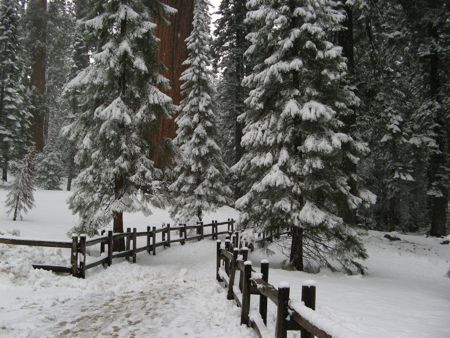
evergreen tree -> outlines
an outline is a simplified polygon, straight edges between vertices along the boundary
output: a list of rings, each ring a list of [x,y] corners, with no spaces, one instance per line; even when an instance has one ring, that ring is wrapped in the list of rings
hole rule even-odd
[[[46,83],[47,37],[47,22],[48,18],[47,7],[47,0],[28,0],[26,7],[26,11],[24,19],[24,31],[25,29],[24,43],[26,50],[26,61],[31,73],[27,74],[30,79],[31,93],[30,97],[32,118],[32,138],[38,152],[43,151],[48,130],[48,108],[46,104]]]
[[[364,269],[356,259],[366,257],[366,253],[356,233],[337,214],[338,201],[346,203],[350,209],[358,209],[365,201],[369,202],[371,194],[361,189],[355,194],[351,191],[349,174],[343,170],[342,159],[348,157],[356,164],[367,150],[364,145],[343,132],[342,117],[352,113],[352,108],[360,102],[346,82],[346,62],[342,55],[342,49],[331,42],[339,27],[344,15],[336,9],[337,3],[331,0],[319,1],[312,0],[272,1],[257,0],[247,2],[251,9],[248,16],[249,24],[255,29],[249,35],[251,45],[246,55],[256,63],[253,71],[243,82],[251,90],[247,101],[248,111],[241,116],[245,124],[242,142],[246,152],[234,169],[245,179],[246,194],[235,203],[241,213],[241,223],[246,227],[256,227],[260,229],[288,226],[294,227],[291,261],[297,269],[304,269],[303,255],[309,260],[305,263],[325,265],[333,269],[360,270]],[[358,180],[353,173],[353,180]]]
[[[170,187],[174,195],[174,204],[172,210],[173,217],[180,221],[186,220],[192,223],[202,220],[205,211],[213,210],[228,203],[231,191],[227,184],[228,174],[228,168],[223,160],[220,148],[216,143],[217,135],[217,125],[212,98],[213,97],[210,46],[210,33],[209,0],[195,0],[193,30],[186,42],[190,57],[183,63],[188,67],[183,73],[181,79],[183,83],[182,87],[184,99],[181,104],[182,109],[181,114],[177,119],[178,128],[175,143],[180,148],[180,155],[174,171],[177,176],[176,180]]]
[[[172,100],[160,90],[168,87],[168,80],[161,75],[164,66],[157,60],[158,40],[155,35],[156,23],[175,11],[159,1],[146,2],[135,0],[113,0],[106,3],[100,0],[95,0],[90,3],[88,15],[81,22],[91,34],[90,42],[97,47],[92,56],[93,62],[68,84],[67,90],[80,90],[85,100],[79,102],[81,112],[74,117],[74,121],[68,126],[67,131],[70,137],[77,145],[76,161],[82,169],[76,180],[76,190],[69,200],[70,208],[80,216],[81,222],[76,231],[94,234],[99,227],[107,224],[113,218],[115,232],[123,232],[123,212],[138,212],[150,213],[150,205],[162,205],[163,174],[146,155],[151,151],[148,139],[148,128],[155,128],[161,115],[171,117],[174,111]],[[115,245],[116,250],[124,249]]]
[[[44,189],[49,190],[60,190],[62,181],[63,173],[62,161],[61,158],[60,153],[48,145],[44,148],[44,152],[39,154],[36,161],[36,182],[38,186]]]
[[[16,159],[21,155],[29,140],[27,134],[30,123],[30,116],[26,102],[26,93],[25,88],[21,85],[23,70],[23,61],[21,58],[22,49],[20,44],[19,31],[19,8],[16,0],[2,0],[0,3],[0,162],[3,173],[2,180],[7,181],[8,164],[10,160]]]
[[[378,199],[370,222],[374,222],[377,228],[390,231],[399,230],[406,231],[416,229],[420,226],[411,216],[413,211],[413,187],[419,186],[415,182],[413,157],[410,139],[413,135],[411,128],[412,124],[411,115],[417,105],[416,93],[412,91],[410,83],[413,79],[410,72],[417,67],[414,57],[413,49],[408,38],[408,33],[404,28],[404,17],[399,6],[385,1],[380,8],[370,8],[363,9],[364,15],[370,16],[371,22],[366,24],[371,29],[361,28],[370,31],[370,39],[370,44],[364,40],[358,41],[363,47],[363,55],[357,55],[357,68],[361,92],[367,113],[363,120],[361,127],[372,150],[370,157],[369,181],[373,190],[377,194]],[[371,73],[371,81],[367,81],[367,73]],[[427,210],[424,205],[419,210]]]
[[[33,208],[34,204],[34,199],[33,195],[34,189],[34,164],[36,153],[34,149],[31,149],[25,156],[23,160],[15,163],[13,166],[13,171],[15,175],[15,179],[10,191],[7,196],[6,205],[9,214],[13,214],[13,222],[18,218],[22,219],[22,214],[27,212]]]
[[[449,107],[442,90],[448,87],[449,78],[446,66],[449,62],[448,43],[448,23],[445,19],[448,8],[443,1],[420,1],[416,2],[382,0],[375,2],[357,1],[354,7],[358,20],[355,20],[356,66],[355,78],[367,113],[362,118],[359,126],[369,143],[372,151],[363,173],[373,190],[379,197],[372,214],[368,215],[368,223],[379,229],[414,231],[428,227],[432,224],[440,224],[439,234],[445,233],[447,225],[448,175],[448,122],[445,117]],[[440,211],[436,213],[433,219],[433,207]],[[435,165],[434,159],[439,159],[439,165]],[[438,34],[430,35],[433,31]],[[438,197],[433,197],[436,192]]]
[[[450,83],[450,6],[445,0],[421,0],[411,3],[403,0],[399,0],[406,17],[413,41],[418,45],[418,57],[421,67],[415,84],[419,90],[421,99],[421,104],[414,117],[416,122],[421,123],[416,127],[424,139],[433,141],[423,143],[429,143],[429,162],[427,173],[428,182],[427,201],[429,212],[430,234],[434,236],[442,236],[447,234],[448,228],[448,215],[450,164],[450,120],[449,116],[450,104],[449,93]]]
[[[72,54],[70,78],[73,78],[89,65],[89,51],[87,35],[88,35],[83,25],[76,25],[75,30],[74,37],[72,41],[73,46],[71,48]],[[75,161],[76,149],[76,144],[68,138],[64,134],[60,134],[61,142],[61,147],[63,150],[63,159],[64,167],[67,178],[67,185],[66,189],[70,192],[72,185],[72,181],[78,171]],[[64,125],[68,125],[74,121],[75,117],[81,113],[81,103],[83,100],[82,93],[78,88],[67,89],[63,92],[66,103],[69,107],[69,111],[64,117]],[[86,14],[88,8],[87,4],[87,0],[76,0],[74,3],[75,16],[77,20],[81,20]]]
[[[60,131],[65,124],[70,111],[68,102],[62,94],[64,86],[70,78],[72,67],[73,44],[75,28],[75,19],[71,2],[64,0],[57,0],[49,3],[48,10],[48,22],[47,57],[46,74],[47,78],[46,91],[46,105],[48,108],[48,134],[46,142],[46,146],[61,149],[64,145],[65,140],[61,136]]]
[[[225,158],[229,166],[233,165],[239,161],[243,153],[241,143],[243,124],[237,119],[245,110],[245,105],[244,101],[249,91],[241,84],[248,71],[248,63],[244,56],[245,52],[249,46],[249,42],[245,38],[248,32],[248,30],[245,20],[247,12],[246,2],[241,0],[222,0],[218,12],[220,16],[216,23],[215,38],[213,45],[213,49],[216,66],[221,74],[219,79],[217,96],[218,100],[218,109],[219,123],[221,127],[221,139],[224,149]],[[235,193],[239,195],[238,187],[234,187]]]

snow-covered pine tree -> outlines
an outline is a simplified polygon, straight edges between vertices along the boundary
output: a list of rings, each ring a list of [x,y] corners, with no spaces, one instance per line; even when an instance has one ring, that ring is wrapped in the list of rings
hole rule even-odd
[[[0,162],[3,174],[2,175],[2,180],[7,181],[8,162],[24,155],[24,148],[29,145],[29,138],[27,134],[30,124],[30,114],[26,105],[26,91],[24,87],[21,83],[21,76],[23,73],[23,61],[21,58],[21,48],[19,36],[19,7],[16,0],[2,0],[0,3],[0,110]]]
[[[65,125],[70,109],[68,100],[62,95],[64,87],[70,78],[72,66],[73,43],[75,28],[75,18],[73,14],[73,7],[72,3],[66,0],[57,0],[49,3],[48,8],[48,25],[47,29],[48,33],[47,45],[46,74],[47,79],[46,88],[46,105],[48,108],[48,129],[46,141],[46,147],[61,149],[65,146],[65,140],[61,136],[61,128]]]
[[[43,150],[48,129],[48,108],[46,104],[46,70],[47,48],[47,22],[48,18],[47,11],[48,0],[28,0],[26,4],[26,10],[23,20],[24,38],[24,46],[26,49],[26,56],[27,66],[31,71],[27,74],[31,88],[30,99],[30,113],[33,115],[31,128],[33,141],[37,151],[40,152]]]
[[[76,25],[74,36],[72,43],[73,45],[71,49],[72,55],[70,78],[74,78],[79,73],[89,65],[89,48],[87,42],[87,34],[83,25]],[[75,161],[76,149],[76,145],[73,140],[70,140],[67,135],[61,134],[63,154],[63,164],[67,179],[67,184],[66,188],[69,192],[72,187],[72,182],[78,171]],[[80,104],[83,100],[82,93],[79,88],[75,88],[63,91],[64,97],[69,107],[69,113],[65,116],[64,125],[68,125],[74,121],[76,116],[81,113],[81,106]],[[85,15],[88,9],[87,0],[76,0],[74,2],[75,16],[77,20],[81,20]]]
[[[427,175],[428,180],[427,199],[429,210],[430,236],[443,236],[447,234],[449,222],[448,214],[450,179],[450,101],[448,93],[450,86],[450,7],[446,0],[423,0],[412,3],[404,0],[399,1],[405,14],[412,39],[417,46],[417,55],[421,66],[417,81],[414,85],[420,95],[421,103],[414,115],[415,122],[420,124],[415,129],[422,140],[426,140],[422,144],[428,144],[429,157]]]
[[[247,101],[248,111],[240,117],[245,124],[242,142],[246,152],[233,169],[245,178],[246,194],[235,203],[241,213],[241,223],[246,227],[254,227],[264,230],[279,227],[294,226],[294,233],[291,251],[291,262],[298,269],[303,269],[305,264],[317,264],[348,271],[364,269],[356,259],[367,257],[364,248],[356,233],[336,215],[338,198],[346,197],[344,201],[352,209],[359,208],[370,195],[366,190],[360,190],[356,196],[349,190],[349,174],[343,171],[342,158],[346,156],[356,163],[367,148],[342,131],[343,124],[338,117],[351,113],[351,108],[360,102],[346,82],[346,63],[341,54],[343,50],[332,43],[333,36],[340,28],[342,13],[336,10],[336,2],[329,0],[308,0],[276,1],[250,0],[248,4],[250,11],[247,17],[253,30],[249,35],[251,46],[246,53],[256,64],[252,72],[244,81],[251,91]]]
[[[448,27],[448,10],[443,1],[420,1],[414,2],[381,0],[377,2],[354,1],[355,17],[360,18],[355,21],[356,67],[355,78],[365,108],[359,128],[370,145],[371,153],[369,159],[364,162],[364,173],[370,186],[379,198],[367,220],[371,226],[381,230],[393,230],[414,231],[428,227],[433,223],[433,214],[429,208],[438,210],[435,224],[440,224],[439,234],[445,233],[447,221],[448,169],[448,153],[448,148],[445,134],[449,134],[449,124],[445,117],[448,110],[448,95],[442,94],[442,89],[448,87],[450,50],[444,47],[449,42]],[[437,198],[433,198],[433,180],[440,191]],[[439,165],[433,165],[433,158],[443,162]],[[433,171],[438,174],[432,179],[430,175]]]
[[[195,0],[194,11],[193,30],[186,42],[190,57],[183,63],[188,67],[182,74],[182,93],[184,98],[181,104],[182,110],[176,121],[178,125],[177,136],[174,143],[179,147],[179,155],[174,171],[177,177],[175,181],[170,187],[174,197],[174,203],[171,212],[176,221],[184,221],[195,224],[197,221],[201,221],[205,212],[230,203],[231,190],[228,185],[229,170],[223,159],[220,148],[217,144],[217,123],[212,100],[213,95],[210,47],[211,40],[210,31],[209,0]]]
[[[161,115],[171,117],[174,112],[174,106],[171,99],[160,90],[169,87],[167,79],[160,74],[164,66],[157,60],[158,40],[155,34],[156,22],[164,22],[166,16],[175,13],[173,9],[159,1],[113,0],[106,2],[102,0],[93,0],[89,6],[89,12],[82,22],[90,33],[90,43],[97,47],[92,56],[92,63],[72,80],[67,86],[67,90],[80,90],[84,97],[80,104],[80,114],[74,116],[74,120],[67,128],[68,135],[75,141],[78,148],[76,161],[82,169],[76,180],[76,189],[69,200],[70,208],[80,216],[81,222],[75,231],[95,234],[100,226],[106,225],[113,219],[115,232],[123,232],[123,211],[151,213],[150,205],[161,205],[163,201],[162,188],[162,173],[148,156],[152,149],[148,141],[150,128],[156,128]],[[115,250],[123,249],[118,242]]]
[[[221,127],[220,137],[226,163],[231,166],[238,162],[242,155],[243,151],[241,144],[243,124],[238,121],[238,116],[242,114],[245,110],[245,105],[244,101],[247,96],[248,92],[247,88],[242,85],[242,81],[248,70],[248,63],[244,56],[245,52],[249,46],[249,42],[245,38],[248,32],[248,28],[245,23],[245,19],[247,12],[246,1],[242,0],[222,0],[219,7],[218,12],[220,16],[216,23],[216,29],[214,33],[215,39],[213,43],[213,52],[216,65],[220,74],[217,89],[218,106],[217,109],[218,121]],[[236,181],[234,189],[236,194],[239,195],[239,190]]]
[[[18,218],[22,219],[22,214],[27,212],[33,208],[34,204],[34,199],[33,195],[34,189],[34,163],[36,155],[35,150],[31,148],[25,156],[22,161],[14,162],[13,169],[15,179],[10,191],[7,196],[6,202],[6,206],[8,210],[8,214],[13,214],[13,222]]]
[[[59,152],[49,145],[44,148],[44,152],[37,155],[36,164],[35,168],[36,184],[40,187],[47,190],[60,190],[63,176],[63,170],[61,156]]]
[[[397,230],[411,231],[419,227],[413,216],[414,200],[412,189],[418,187],[419,183],[415,182],[413,169],[418,167],[412,161],[414,157],[409,140],[412,134],[411,125],[411,116],[417,105],[417,94],[413,92],[410,84],[413,80],[412,71],[418,67],[411,43],[408,38],[408,33],[405,29],[405,19],[400,5],[381,0],[380,7],[368,7],[358,10],[364,15],[370,17],[367,24],[368,29],[371,33],[372,41],[365,41],[364,36],[360,37],[361,33],[357,35],[361,45],[361,55],[358,55],[356,76],[360,84],[360,93],[366,106],[366,113],[359,126],[370,145],[371,151],[370,158],[366,163],[370,163],[367,181],[371,183],[371,188],[378,196],[377,203],[373,209],[373,219],[368,223],[375,226],[379,229],[392,231]],[[370,81],[364,80],[368,73],[372,74]],[[424,210],[425,206],[421,206],[418,211]],[[363,27],[358,28],[364,31]]]

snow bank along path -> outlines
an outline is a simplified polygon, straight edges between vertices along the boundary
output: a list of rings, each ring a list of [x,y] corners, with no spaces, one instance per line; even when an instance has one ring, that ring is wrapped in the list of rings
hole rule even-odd
[[[116,260],[111,267],[101,272],[101,267],[88,271],[87,279],[83,280],[32,269],[31,262],[60,265],[68,260],[69,255],[65,250],[37,248],[0,246],[0,337],[231,337],[255,337],[254,331],[240,325],[240,310],[231,302],[226,300],[226,291],[215,282],[216,241],[207,240],[159,251],[154,257],[141,252],[136,265]],[[398,235],[403,241],[391,242],[383,238],[384,233],[370,231],[363,239],[370,255],[366,263],[369,273],[365,276],[349,276],[324,270],[316,275],[278,269],[285,257],[276,242],[264,251],[260,250],[250,254],[249,259],[256,263],[268,257],[270,263],[269,283],[276,285],[286,280],[291,286],[291,300],[300,300],[301,282],[313,278],[317,283],[317,312],[335,321],[336,325],[363,338],[409,338],[450,337],[450,279],[446,275],[450,265],[450,245],[439,245],[442,240],[416,235]],[[18,229],[22,238],[67,240],[66,234],[77,221],[64,204],[69,193],[61,192],[36,191],[36,206],[23,222],[11,222],[0,209],[0,232],[8,234]],[[141,226],[142,231],[149,225],[160,225],[170,219],[169,214],[161,209],[148,218],[137,215],[126,215],[126,224]],[[223,208],[213,215],[207,215],[205,222],[239,217],[233,209]],[[273,333],[276,311],[269,301],[268,317],[269,327]],[[0,202],[3,206],[6,191],[0,189]]]
[[[25,280],[0,281],[0,291],[3,300],[0,309],[0,337],[201,337],[255,337],[253,330],[239,325],[240,311],[230,302],[226,300],[226,295],[219,285],[214,282],[215,278],[214,253],[215,241],[207,241],[179,246],[158,252],[157,256],[142,255],[136,265],[125,262],[115,264],[100,273],[96,269],[87,272],[89,276],[85,281],[68,276],[56,276],[49,272],[38,270],[31,270]],[[208,255],[213,259],[205,259]]]

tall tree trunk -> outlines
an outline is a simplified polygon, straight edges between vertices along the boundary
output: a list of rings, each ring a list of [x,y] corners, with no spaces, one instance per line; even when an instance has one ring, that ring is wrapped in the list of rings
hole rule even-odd
[[[124,231],[123,212],[113,211],[113,233],[123,233]],[[120,199],[123,193],[124,185],[124,180],[123,176],[121,176],[117,178],[116,177],[114,191],[116,199]],[[125,242],[123,238],[114,240],[113,249],[117,252],[125,250]]]
[[[303,252],[303,229],[298,227],[293,227],[292,230],[292,237],[290,257],[290,261],[291,265],[297,269],[299,271],[304,271]]]
[[[46,87],[46,59],[47,55],[46,51],[47,37],[47,0],[30,0],[30,3],[28,7],[28,15],[31,19],[31,26],[28,28],[34,31],[34,35],[38,40],[33,42],[35,45],[34,51],[32,57],[32,62],[31,83],[39,97],[40,107],[35,108],[32,121],[32,130],[33,140],[38,151],[42,151],[45,143],[45,134],[46,130],[45,121],[46,121],[45,102],[44,98]]]
[[[180,77],[185,68],[182,64],[188,57],[188,53],[185,40],[190,34],[192,30],[192,26],[194,5],[194,0],[162,0],[162,2],[178,10],[177,14],[170,18],[170,25],[159,21],[156,31],[156,35],[161,39],[158,58],[167,67],[163,74],[170,80],[171,88],[167,93],[173,100],[174,104],[179,104],[181,100],[181,84]],[[148,130],[149,140],[151,145],[150,154],[155,163],[156,167],[163,168],[171,164],[171,158],[167,154],[164,141],[168,138],[174,138],[176,135],[177,126],[175,122],[175,118],[168,119],[162,115],[157,126],[152,130]]]
[[[3,182],[7,182],[8,180],[8,174],[9,154],[8,147],[6,144],[5,147],[3,155],[2,174],[2,180]]]
[[[115,179],[114,190],[115,200],[120,200],[123,195],[125,187],[125,178],[124,174],[118,174]],[[113,211],[113,232],[118,233],[124,233],[123,212]],[[120,95],[126,96],[127,82],[127,71],[126,64],[122,63],[121,76],[120,76],[118,86],[120,91]],[[113,247],[114,247],[114,251],[121,251],[125,250],[125,246],[124,239],[115,240]],[[121,21],[120,32],[123,39],[126,36],[127,30],[127,15]],[[123,129],[122,126],[119,126],[120,129]]]

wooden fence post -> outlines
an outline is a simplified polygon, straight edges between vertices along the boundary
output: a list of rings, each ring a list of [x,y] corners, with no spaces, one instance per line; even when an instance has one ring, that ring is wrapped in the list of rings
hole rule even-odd
[[[287,338],[287,318],[289,313],[288,308],[290,289],[289,285],[285,283],[281,283],[278,288],[278,296],[277,313],[277,317],[275,335],[276,338]]]
[[[198,240],[203,240],[204,238],[204,226],[203,222],[197,222],[199,225],[200,239]]]
[[[125,259],[129,261],[129,255],[131,239],[131,228],[127,228],[126,241],[126,246],[125,251],[126,249],[126,254]]]
[[[161,232],[162,236],[163,247],[164,246],[165,248],[166,235],[166,231],[163,226],[163,231]]]
[[[166,247],[170,247],[171,245],[170,240],[171,242],[171,228],[170,224],[167,224],[166,228],[167,236],[167,240]]]
[[[217,281],[221,282],[222,280],[219,273],[221,261],[221,241],[219,240],[217,240],[216,261],[216,277]]]
[[[179,224],[179,232],[180,244],[182,245],[184,244],[182,238],[183,240],[183,225],[181,224]]]
[[[132,258],[132,262],[135,263],[136,263],[136,257],[137,241],[137,237],[136,232],[137,234],[137,229],[135,228],[133,228],[132,240],[133,242]]]
[[[276,230],[276,234],[275,237],[276,239],[280,239],[280,226],[278,226]]]
[[[147,226],[147,251],[150,255],[151,251],[151,227],[149,226]]]
[[[259,308],[259,312],[262,318],[265,325],[267,325],[267,297],[261,294],[260,297]],[[262,279],[266,282],[268,282],[269,268],[269,262],[265,259],[261,261],[261,269]]]
[[[84,279],[85,279],[86,267],[86,236],[87,235],[84,234],[80,235],[80,240],[79,244],[80,248],[80,252],[82,256],[80,259],[79,276]]]
[[[234,223],[235,223],[234,219],[231,219],[231,230],[229,231],[234,232]]]
[[[72,236],[71,259],[71,272],[72,276],[77,277],[78,275],[78,236],[74,234]]]
[[[302,288],[302,292],[301,299],[305,306],[313,310],[315,310],[316,296],[316,287],[312,281],[307,281],[303,283]],[[311,338],[314,336],[313,335],[305,330],[301,330],[301,338]]]
[[[112,264],[113,245],[113,232],[114,231],[110,230],[108,232],[108,266],[111,266]]]
[[[225,258],[225,271],[227,274],[228,276],[230,273],[230,263],[227,258],[226,260]],[[229,252],[231,252],[231,243],[229,239],[226,239],[225,242],[225,249]]]
[[[101,254],[105,252],[105,244],[106,243],[102,242],[100,244],[100,252]],[[102,230],[101,232],[101,236],[104,236],[105,232],[105,230]]]
[[[183,246],[186,242],[187,238],[187,228],[186,230],[187,225],[185,223],[183,226],[183,233],[184,239],[181,243]]]
[[[244,262],[247,261],[248,257],[248,248],[245,247],[241,249],[242,257],[242,258]],[[239,284],[239,288],[242,293],[243,289],[243,272],[240,273]]]
[[[243,284],[242,297],[241,320],[241,325],[244,324],[249,325],[250,323],[249,319],[250,305],[250,296],[251,298],[250,289],[250,284],[252,265],[251,261],[245,261],[244,264],[244,275]]]
[[[228,287],[227,299],[230,300],[234,299],[234,290],[233,290],[235,279],[236,272],[236,268],[239,250],[238,248],[234,248],[233,251],[233,258],[230,264],[229,284]]]
[[[156,255],[156,228],[154,225],[152,228],[152,243],[153,255]]]

